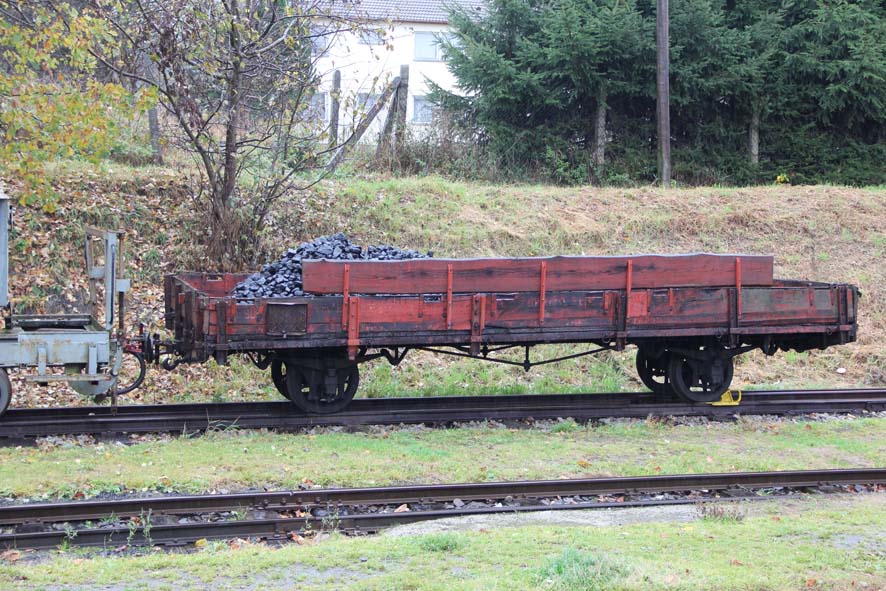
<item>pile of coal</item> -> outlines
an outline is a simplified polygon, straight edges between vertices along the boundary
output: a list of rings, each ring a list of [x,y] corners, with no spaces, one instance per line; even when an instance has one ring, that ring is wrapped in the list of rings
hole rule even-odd
[[[302,259],[352,260],[403,260],[431,257],[432,253],[422,253],[416,250],[404,249],[388,245],[371,245],[364,249],[359,245],[352,243],[342,232],[331,235],[319,237],[310,242],[301,243],[297,248],[289,248],[279,260],[263,266],[260,272],[250,275],[231,292],[235,297],[247,298],[290,297],[302,295]]]

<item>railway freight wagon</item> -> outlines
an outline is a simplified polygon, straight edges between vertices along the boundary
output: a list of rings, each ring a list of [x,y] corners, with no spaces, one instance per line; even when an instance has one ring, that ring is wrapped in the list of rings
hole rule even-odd
[[[638,377],[654,392],[695,402],[717,401],[731,384],[735,356],[758,348],[770,356],[779,350],[823,348],[856,340],[858,289],[852,285],[773,279],[773,258],[768,256],[694,254],[633,256],[460,259],[425,259],[402,261],[303,261],[303,297],[244,299],[228,295],[247,275],[188,273],[165,277],[166,326],[174,335],[173,341],[145,345],[153,359],[163,355],[166,368],[185,362],[202,362],[211,358],[224,365],[231,354],[247,354],[260,369],[270,368],[274,384],[281,393],[306,412],[327,413],[342,410],[353,398],[359,383],[359,364],[379,358],[398,365],[410,350],[423,350],[529,367],[636,344]],[[548,343],[582,343],[590,349],[565,357],[535,361],[530,358],[531,346]],[[519,348],[520,356],[501,354]]]

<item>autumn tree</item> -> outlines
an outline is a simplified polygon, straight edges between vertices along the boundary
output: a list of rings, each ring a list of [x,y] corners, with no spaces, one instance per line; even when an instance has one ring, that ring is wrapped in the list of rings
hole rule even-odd
[[[49,211],[54,210],[55,200],[42,168],[44,162],[58,158],[77,157],[95,160],[107,155],[116,135],[116,118],[132,110],[145,107],[150,101],[151,93],[130,94],[117,82],[99,80],[94,76],[97,62],[90,48],[100,46],[113,49],[116,39],[106,23],[95,12],[64,2],[41,3],[35,0],[26,2],[0,0],[0,138],[0,169],[24,183],[21,199],[22,204],[36,204]]]
[[[207,243],[209,260],[224,269],[254,264],[256,238],[279,199],[287,193],[306,188],[323,177],[324,154],[338,146],[326,146],[324,124],[311,118],[311,103],[321,75],[316,63],[338,35],[361,26],[358,17],[344,4],[325,3],[320,0],[285,2],[278,0],[93,0],[90,4],[97,14],[112,26],[123,52],[94,51],[101,64],[121,78],[132,79],[157,91],[162,109],[176,122],[178,146],[194,156],[201,175],[200,204],[207,211]]]

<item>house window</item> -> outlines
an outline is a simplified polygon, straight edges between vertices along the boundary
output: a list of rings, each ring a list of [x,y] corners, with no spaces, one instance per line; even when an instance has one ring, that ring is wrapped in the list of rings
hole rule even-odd
[[[331,39],[331,32],[325,29],[318,27],[312,27],[309,32],[313,56],[321,56],[327,52]]]
[[[327,94],[324,92],[317,92],[312,95],[306,110],[305,116],[307,120],[314,121],[326,121],[326,100]]]
[[[380,29],[368,29],[360,31],[359,36],[360,44],[371,45],[384,45],[386,38],[385,32]]]
[[[441,38],[449,38],[448,34],[433,32],[415,32],[414,37],[415,61],[442,61],[443,57],[442,49],[440,45]]]
[[[358,110],[365,114],[373,108],[380,97],[380,94],[358,93],[357,98],[357,106]]]
[[[418,124],[429,124],[433,122],[434,106],[426,96],[413,96],[413,113],[412,122]]]

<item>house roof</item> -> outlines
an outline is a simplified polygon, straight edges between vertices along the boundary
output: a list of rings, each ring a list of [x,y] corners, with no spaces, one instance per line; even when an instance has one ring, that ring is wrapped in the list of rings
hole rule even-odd
[[[479,12],[484,8],[484,0],[358,0],[357,5],[361,11],[371,20],[388,20],[396,22],[407,22],[444,24],[448,23],[449,8],[458,7]]]

